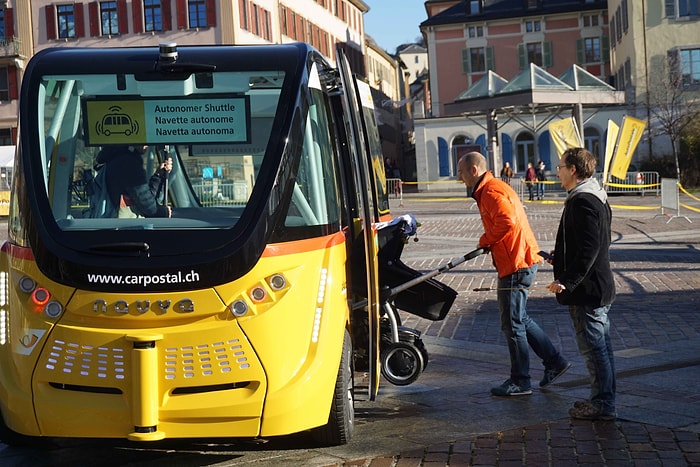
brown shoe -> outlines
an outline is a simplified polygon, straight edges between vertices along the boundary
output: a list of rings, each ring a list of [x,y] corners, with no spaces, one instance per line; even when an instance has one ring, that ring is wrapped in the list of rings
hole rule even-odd
[[[616,419],[616,413],[606,413],[599,407],[593,404],[589,401],[582,401],[574,404],[574,407],[569,410],[569,414],[573,419],[588,420],[602,420],[611,421]]]

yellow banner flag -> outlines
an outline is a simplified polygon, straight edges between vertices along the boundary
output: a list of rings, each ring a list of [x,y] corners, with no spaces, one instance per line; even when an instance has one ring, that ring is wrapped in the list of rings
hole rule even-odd
[[[628,116],[624,116],[614,154],[610,173],[619,179],[624,180],[634,152],[643,134],[646,124],[644,121]]]
[[[550,132],[550,136],[557,150],[557,153],[560,158],[566,149],[574,147],[582,147],[583,143],[573,117],[569,117],[549,124],[548,128]]]
[[[619,133],[620,127],[616,123],[609,119],[608,124],[605,152],[605,157],[603,169],[603,182],[606,183],[608,182],[608,175],[610,167],[611,162],[613,157],[615,146]]]

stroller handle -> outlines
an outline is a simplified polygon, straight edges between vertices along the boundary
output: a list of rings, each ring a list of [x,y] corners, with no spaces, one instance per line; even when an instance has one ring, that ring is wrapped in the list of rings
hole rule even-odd
[[[489,251],[485,248],[478,248],[473,250],[461,257],[452,260],[446,264],[434,270],[421,275],[410,280],[405,283],[391,289],[388,295],[393,296],[419,283],[429,279],[455,267],[456,266],[464,262],[472,259]]]

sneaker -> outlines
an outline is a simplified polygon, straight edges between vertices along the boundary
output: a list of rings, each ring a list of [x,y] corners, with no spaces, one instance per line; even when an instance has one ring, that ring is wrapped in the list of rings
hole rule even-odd
[[[616,419],[616,413],[606,413],[599,407],[587,401],[584,401],[575,403],[573,408],[569,409],[569,414],[573,419],[588,420],[604,420],[611,421]]]
[[[571,367],[571,363],[569,361],[559,368],[545,369],[543,377],[539,384],[540,387],[545,387],[554,382],[558,378],[562,375]]]
[[[502,385],[491,388],[491,393],[496,396],[514,396],[529,395],[533,393],[530,387],[519,386],[508,379]]]

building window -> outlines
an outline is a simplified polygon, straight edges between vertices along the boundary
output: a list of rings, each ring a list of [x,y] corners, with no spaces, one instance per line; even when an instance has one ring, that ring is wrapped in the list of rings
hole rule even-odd
[[[162,31],[163,27],[162,10],[160,0],[144,0],[144,19],[145,31],[149,32],[156,31]]]
[[[188,0],[188,10],[189,28],[193,28],[208,27],[207,21],[206,0]]]
[[[584,49],[584,57],[585,63],[599,63],[601,60],[601,45],[599,37],[595,37],[591,38],[587,38],[583,39]]]
[[[5,17],[5,12],[4,8],[0,8],[0,40],[6,38]]]
[[[627,0],[622,0],[621,5],[622,20],[622,24],[623,32],[627,32],[629,27],[628,11],[628,7]]]
[[[520,69],[524,69],[528,67],[528,64],[532,63],[538,66],[546,68],[551,67],[553,63],[552,64],[551,42],[535,42],[518,44],[518,60]]]
[[[516,159],[517,167],[526,168],[528,163],[535,165],[535,145],[534,136],[528,132],[521,132],[516,138]]]
[[[529,33],[536,32],[540,32],[541,30],[541,23],[538,19],[534,21],[526,21],[525,24],[525,32]]]
[[[469,2],[468,6],[469,10],[468,14],[472,15],[476,15],[481,13],[482,9],[482,1],[480,0],[472,0],[474,1],[469,1]]]
[[[681,50],[679,54],[680,55],[680,59],[681,81],[683,86],[691,86],[700,85],[700,48],[692,49]]]
[[[56,9],[58,28],[58,38],[76,38],[75,21],[75,17],[74,4],[70,5],[57,5]]]
[[[584,15],[583,18],[583,27],[597,27],[599,24],[599,16],[597,15]]]
[[[534,9],[539,7],[539,0],[525,0],[525,8],[528,9]]]
[[[104,1],[99,3],[100,9],[100,13],[101,31],[102,35],[114,35],[119,34],[117,3],[116,1]]]
[[[8,71],[7,67],[0,67],[0,101],[10,101],[9,92],[9,86]]]
[[[614,48],[617,42],[616,24],[615,17],[614,15],[613,15],[609,24],[610,30],[610,36],[611,40],[612,48]]]
[[[468,29],[468,35],[470,38],[483,37],[484,32],[483,30],[483,26],[470,26]]]
[[[589,150],[595,157],[597,161],[600,161],[601,150],[600,149],[601,144],[601,139],[600,134],[598,130],[594,128],[586,127],[584,130],[584,134],[585,148]]]
[[[483,73],[493,68],[493,47],[475,47],[475,48],[462,49],[462,68],[464,73]]]
[[[485,55],[485,50],[482,46],[478,48],[470,48],[470,58],[471,72],[486,72]]]
[[[700,0],[665,0],[665,16],[672,18],[676,17],[680,18],[685,17],[696,17],[700,16]]]
[[[534,63],[534,64],[542,67],[543,63],[542,44],[538,42],[536,43],[530,43],[526,44],[527,58],[528,63]]]

